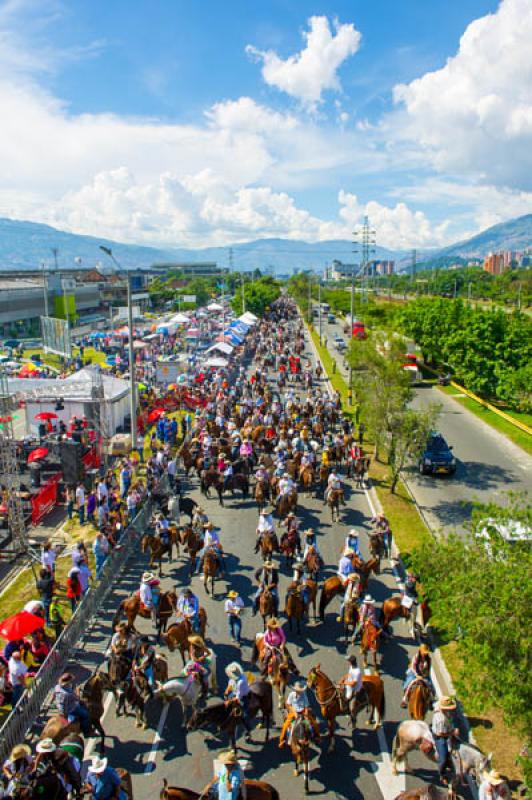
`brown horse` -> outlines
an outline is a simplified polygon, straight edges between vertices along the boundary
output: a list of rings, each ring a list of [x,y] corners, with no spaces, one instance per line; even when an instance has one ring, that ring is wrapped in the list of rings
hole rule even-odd
[[[332,489],[328,492],[327,499],[327,504],[331,511],[331,517],[332,521],[339,521],[340,517],[340,505],[343,500],[343,490],[339,489]]]
[[[292,529],[284,533],[281,538],[280,547],[280,551],[285,558],[287,568],[290,569],[295,558],[297,551],[301,549],[300,539],[296,530]]]
[[[275,615],[275,600],[271,591],[265,586],[259,597],[258,604],[259,612],[263,620],[263,630],[266,631],[266,624],[268,619]]]
[[[323,560],[316,550],[310,549],[304,561],[304,566],[307,573],[312,581],[316,583],[320,571],[323,566]]]
[[[254,495],[255,500],[259,509],[262,510],[270,496],[269,485],[266,480],[258,480],[255,486],[255,490]]]
[[[380,574],[380,564],[381,560],[384,556],[384,544],[383,539],[380,533],[374,530],[370,535],[369,540],[369,547],[370,555],[378,561],[378,565],[375,570],[375,574]]]
[[[330,467],[321,463],[319,471],[319,483],[322,493],[326,488],[328,479],[330,472]]]
[[[159,576],[162,576],[162,560],[164,555],[168,555],[169,563],[172,559],[172,538],[170,538],[168,543],[165,543],[157,536],[149,534],[145,534],[141,540],[141,551],[144,555],[148,550],[150,553],[149,565],[150,569],[154,567],[156,562],[158,564]]]
[[[318,664],[309,673],[307,677],[308,686],[314,691],[316,699],[320,707],[321,714],[327,724],[329,737],[329,745],[328,752],[332,752],[335,748],[335,736],[336,716],[349,713],[353,729],[356,729],[357,717],[362,708],[367,707],[369,714],[367,724],[371,724],[372,719],[375,730],[381,725],[385,710],[384,685],[380,676],[370,675],[364,675],[362,679],[368,703],[360,703],[354,698],[348,708],[340,689],[331,681]]]
[[[290,511],[295,511],[297,504],[298,500],[298,496],[296,491],[292,491],[291,493],[281,496],[278,501],[277,508],[278,513],[281,519],[284,519]]]
[[[127,616],[128,625],[134,632],[138,632],[134,625],[135,620],[137,616],[147,619],[153,618],[151,611],[142,605],[139,594],[135,594],[120,603],[112,624],[115,629],[123,613]],[[177,601],[177,594],[173,591],[161,592],[157,609],[156,625],[157,635],[159,637],[161,633],[165,631],[170,617],[174,613]]]
[[[290,746],[295,762],[294,776],[298,778],[301,767],[303,771],[305,793],[308,794],[309,788],[309,769],[310,755],[311,735],[312,731],[310,722],[301,715],[298,716],[292,725],[290,733]]]
[[[320,599],[319,608],[320,619],[324,621],[325,610],[332,599],[345,591],[345,587],[338,575],[334,575],[324,582]],[[355,556],[352,559],[353,568],[360,576],[360,587],[359,591],[362,595],[367,589],[370,573],[375,571],[378,565],[378,560],[374,558],[370,559],[366,562],[362,561]]]
[[[312,465],[306,465],[302,470],[299,477],[302,489],[308,496],[312,495],[314,480],[314,470]]]
[[[276,789],[269,784],[261,781],[244,780],[247,800],[279,800],[280,796]],[[163,779],[164,787],[160,794],[160,800],[199,800],[206,797],[205,792],[200,793],[181,787],[168,786],[166,779]]]
[[[410,688],[408,706],[409,717],[414,720],[424,720],[426,715],[431,707],[432,695],[430,688],[424,680],[416,680]]]
[[[290,671],[299,674],[287,652],[286,648],[282,651],[275,648],[268,661],[268,679],[277,690],[279,698],[278,705],[279,709],[283,709]],[[252,656],[252,663],[263,665],[266,648],[263,638],[263,634],[258,634],[255,639]]]
[[[188,620],[184,620],[170,625],[166,633],[161,636],[163,643],[167,645],[170,651],[173,652],[177,649],[180,651],[184,666],[186,662],[186,656],[189,648],[188,637],[193,633],[191,625]],[[207,616],[204,608],[200,606],[198,614],[199,626],[199,631],[203,639],[205,638],[205,633],[207,622]]]
[[[200,477],[200,488],[201,492],[206,498],[210,498],[210,488],[214,487],[218,495],[220,505],[223,506],[223,495],[224,483],[223,476],[214,468],[210,468],[207,470],[201,470]]]
[[[265,531],[261,537],[259,546],[263,561],[271,560],[274,552],[279,553],[279,544],[278,539],[275,533],[271,531]]]
[[[203,580],[205,591],[209,593],[208,585],[209,579],[211,583],[211,592],[213,599],[215,596],[215,580],[219,570],[219,563],[217,554],[208,548],[204,555],[203,564]]]
[[[301,631],[301,621],[309,612],[310,605],[312,605],[314,613],[314,619],[316,619],[316,609],[317,583],[312,580],[307,580],[306,583],[308,598],[307,602],[304,601],[303,592],[303,587],[300,582],[293,581],[288,588],[285,609],[285,613],[288,619],[289,625],[289,630],[292,631],[292,624],[294,619],[296,620],[297,634],[300,635]]]
[[[453,786],[449,785],[446,789],[441,789],[432,784],[401,792],[394,800],[456,800],[457,796]]]
[[[345,601],[343,609],[342,619],[344,631],[345,642],[347,643],[350,637],[354,632],[358,621],[359,615],[357,601],[355,598]]]
[[[414,605],[412,609],[405,607],[401,597],[392,597],[384,601],[383,606],[383,622],[386,627],[393,621],[400,618],[404,619],[409,628],[412,639],[416,639],[416,612],[417,606]]]
[[[202,548],[203,544],[200,535],[189,524],[182,529],[180,536],[180,540],[190,558],[189,575],[193,574],[195,568],[196,558],[198,553]]]
[[[81,692],[81,699],[88,708],[90,727],[100,735],[102,753],[105,743],[105,732],[101,723],[104,712],[104,692],[109,691],[114,692],[114,687],[109,677],[106,673],[96,670],[94,674],[87,680]],[[68,723],[61,715],[54,715],[48,720],[42,731],[41,739],[50,738],[58,745],[67,735],[80,732],[80,721]]]
[[[368,661],[367,656],[368,652],[372,654],[373,658],[373,665],[376,672],[378,673],[377,655],[378,651],[379,639],[382,632],[382,629],[373,624],[372,620],[366,620],[363,625],[361,633],[361,642],[360,647],[363,660],[363,664],[365,668],[368,666]]]

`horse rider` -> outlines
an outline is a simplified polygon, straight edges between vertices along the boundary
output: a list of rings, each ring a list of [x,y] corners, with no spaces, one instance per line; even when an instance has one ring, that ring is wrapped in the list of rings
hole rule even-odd
[[[4,763],[2,769],[4,780],[9,781],[5,792],[5,796],[12,797],[17,783],[23,782],[28,778],[32,771],[33,767],[33,761],[31,748],[25,744],[18,744],[12,748],[10,756]]]
[[[285,598],[285,605],[290,595],[298,591],[300,591],[303,602],[307,607],[310,600],[310,590],[304,578],[304,572],[305,568],[303,562],[298,562],[294,564],[294,571],[293,582],[288,588]]]
[[[168,546],[170,543],[169,520],[165,518],[162,513],[157,513],[155,520],[155,533],[160,539],[163,545]]]
[[[226,572],[226,564],[218,529],[216,529],[213,523],[209,521],[204,526],[205,531],[202,549],[199,552],[196,557],[196,571],[200,573],[203,568],[204,556],[208,549],[211,549],[215,554],[223,576]]]
[[[128,800],[126,792],[122,790],[121,785],[122,781],[118,773],[108,765],[108,759],[93,756],[91,766],[89,766],[86,778],[86,786],[94,800]]]
[[[367,701],[367,694],[363,684],[363,677],[361,669],[358,666],[356,656],[350,655],[345,659],[349,664],[348,672],[340,680],[338,684],[344,688],[344,697],[346,705],[346,710],[350,710],[349,709],[353,696],[357,704],[364,705]]]
[[[353,565],[352,560],[355,553],[350,547],[344,549],[342,556],[340,558],[337,571],[337,574],[341,581],[343,586],[346,585],[348,577],[353,571]]]
[[[233,463],[227,463],[224,468],[222,473],[223,477],[223,491],[229,490],[234,473]]]
[[[290,542],[291,538],[295,541],[296,551],[300,557],[301,553],[301,540],[298,532],[299,522],[296,517],[294,511],[289,511],[285,519],[281,521],[281,525],[286,528],[286,532],[282,535],[281,540],[284,541],[286,537]]]
[[[359,616],[353,637],[355,639],[366,624],[372,624],[375,628],[379,629],[383,628],[378,618],[377,610],[375,605],[375,601],[370,594],[366,594],[359,609]]]
[[[199,505],[194,508],[192,520],[192,525],[193,529],[203,537],[204,525],[208,522],[208,518],[206,514],[204,509]]]
[[[178,598],[176,608],[177,622],[188,622],[194,632],[199,633],[200,629],[199,610],[199,600],[190,587],[183,589]]]
[[[59,714],[70,722],[79,721],[80,727],[83,734],[87,738],[90,734],[90,718],[88,709],[80,700],[73,684],[74,678],[72,674],[67,672],[60,676],[57,684],[54,689],[54,700]]]
[[[375,530],[381,534],[383,542],[386,557],[389,558],[391,553],[391,543],[392,535],[389,521],[383,513],[379,513],[371,519],[371,523],[375,526]]]
[[[324,494],[324,503],[327,503],[329,496],[332,491],[336,491],[340,492],[340,499],[343,505],[346,505],[343,491],[342,482],[340,478],[334,469],[333,469],[329,475],[327,482],[327,487]]]
[[[255,553],[259,552],[261,539],[266,532],[274,534],[274,523],[272,513],[271,513],[273,509],[264,507],[260,512],[256,533],[257,537],[255,548]]]
[[[274,600],[274,612],[277,616],[279,605],[279,597],[278,592],[279,576],[278,571],[271,560],[267,560],[255,572],[255,579],[258,583],[258,587],[253,598],[253,602],[252,615],[255,616],[258,610],[259,598],[264,590],[268,589],[272,595]]]
[[[345,605],[354,602],[358,601],[360,590],[360,576],[355,572],[351,572],[347,577],[345,587],[340,606],[340,613],[337,618],[337,622],[342,622]]]
[[[414,683],[421,680],[429,687],[433,696],[435,696],[435,691],[430,677],[431,667],[431,661],[430,650],[427,644],[422,643],[413,657],[407,670],[403,686],[404,690],[404,695],[401,704],[401,708],[407,708],[410,693]]]
[[[150,572],[145,572],[142,576],[139,594],[142,606],[151,613],[154,623],[157,621],[157,612],[160,595],[160,589],[159,591],[160,581]]]
[[[358,558],[362,560],[362,555],[360,549],[359,536],[356,529],[351,529],[345,539],[344,550],[350,549]]]
[[[137,644],[137,637],[133,630],[130,627],[127,622],[121,621],[116,625],[114,633],[111,640],[111,650],[114,655],[124,655],[128,657],[132,660]]]
[[[307,687],[306,683],[302,681],[298,681],[288,696],[286,702],[287,715],[281,730],[279,744],[280,749],[284,746],[288,732],[291,731],[293,725],[299,717],[303,717],[308,722],[313,733],[313,738],[316,743],[320,743],[321,737],[318,724],[310,709],[310,702],[307,693]]]
[[[189,658],[184,668],[183,675],[188,675],[193,671],[197,673],[201,680],[202,692],[205,697],[208,693],[208,681],[211,670],[211,658],[212,654],[201,635],[197,634],[192,634],[187,639],[189,647],[188,652]]]
[[[155,647],[150,642],[148,637],[141,637],[139,644],[132,666],[132,673],[137,672],[143,674],[147,679],[151,697],[155,684],[154,667],[156,655]]]
[[[317,534],[313,531],[314,530],[310,528],[305,530],[304,534],[305,540],[302,560],[304,563],[307,559],[310,552],[316,553],[321,560],[321,557],[317,543]]]
[[[478,792],[478,800],[510,800],[511,796],[511,792],[504,778],[496,770],[492,770],[483,774],[483,779]]]
[[[278,501],[282,497],[291,495],[295,489],[295,484],[288,472],[284,471],[279,481],[278,486]]]
[[[242,711],[241,719],[246,731],[246,741],[251,741],[251,727],[249,721],[249,699],[250,689],[246,675],[240,664],[236,662],[232,662],[226,667],[225,672],[229,680],[228,684],[225,690],[224,695],[226,705],[230,705],[234,702],[238,703]]]
[[[438,762],[438,768],[441,783],[446,786],[448,783],[445,776],[447,769],[452,770],[451,753],[453,746],[453,739],[459,735],[459,730],[455,727],[452,715],[456,708],[456,704],[453,699],[447,696],[443,696],[437,701],[432,721],[431,728],[435,744]]]
[[[66,790],[74,796],[80,797],[81,785],[81,764],[79,758],[73,757],[70,753],[58,748],[51,738],[44,738],[39,741],[36,746],[36,757],[33,763],[33,773],[37,776],[42,776],[46,774],[54,774],[58,776]],[[79,748],[76,752],[80,755]]]
[[[264,652],[261,671],[264,676],[268,673],[269,660],[272,656],[274,651],[277,650],[283,653],[285,652],[286,636],[279,621],[274,616],[267,621],[266,625],[267,629],[263,636]]]

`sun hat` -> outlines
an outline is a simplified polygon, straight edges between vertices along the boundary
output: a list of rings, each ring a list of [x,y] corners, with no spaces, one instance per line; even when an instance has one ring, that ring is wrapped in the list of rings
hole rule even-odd
[[[437,703],[437,707],[439,710],[446,711],[446,710],[451,711],[456,709],[456,703],[451,697],[447,696],[442,696]]]
[[[147,583],[151,582],[150,581],[154,580],[155,576],[150,572],[144,572],[142,576],[142,582]]]
[[[54,742],[51,738],[44,738],[37,743],[36,748],[36,752],[42,754],[47,753],[51,753],[55,752],[56,748],[56,744]]]
[[[267,627],[270,628],[276,629],[280,627],[282,627],[281,626],[277,618],[273,617],[267,621]]]
[[[236,765],[238,762],[236,754],[232,751],[227,751],[220,754],[217,760],[224,765]]]
[[[500,773],[495,770],[493,770],[484,773],[484,778],[492,785],[496,786],[501,784],[504,782],[504,778],[500,774]]]
[[[419,650],[421,653],[426,655],[430,653],[430,649],[428,645],[424,643],[420,645]]]
[[[310,528],[305,530],[304,534],[306,538],[309,538],[315,535],[313,529]]]
[[[95,755],[92,759],[91,767],[89,767],[89,771],[98,774],[103,773],[107,767],[108,763],[108,758],[100,758]]]
[[[357,529],[351,528],[349,532],[349,537],[358,537],[359,533],[355,530]]]
[[[351,581],[358,580],[359,578],[359,577],[358,573],[354,572],[348,574],[347,579]]]
[[[236,599],[234,598],[238,597],[238,592],[234,590],[230,590],[232,591],[229,591],[227,597],[231,599]]]
[[[273,562],[269,559],[268,559],[263,562],[263,567],[270,569],[274,568],[274,566]]]
[[[13,747],[10,756],[10,761],[15,761],[21,758],[31,755],[31,749],[28,745],[24,744],[18,744]]]
[[[230,678],[235,678],[243,674],[243,669],[238,662],[231,662],[225,669],[226,676]]]
[[[193,634],[188,637],[187,641],[191,644],[198,646],[203,646],[206,644],[201,636],[197,634]]]
[[[350,556],[355,555],[355,553],[353,549],[349,547],[344,550],[344,556]]]
[[[376,602],[370,594],[366,594],[363,601],[364,604],[373,604]]]

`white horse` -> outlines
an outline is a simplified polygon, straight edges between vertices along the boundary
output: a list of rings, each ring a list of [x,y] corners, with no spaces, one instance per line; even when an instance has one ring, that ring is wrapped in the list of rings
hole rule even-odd
[[[154,693],[154,698],[160,698],[165,703],[176,699],[180,701],[183,712],[183,726],[186,725],[188,709],[195,710],[202,690],[200,678],[196,675],[189,675],[191,676],[180,678],[173,678],[167,681],[163,684],[158,684],[157,689]]]
[[[414,750],[420,750],[429,758],[433,761],[437,762],[437,758],[435,744],[431,729],[428,724],[422,721],[412,720],[405,720],[399,724],[392,746],[392,773],[397,776],[397,762],[404,762],[406,772],[410,771],[408,764],[408,753]]]

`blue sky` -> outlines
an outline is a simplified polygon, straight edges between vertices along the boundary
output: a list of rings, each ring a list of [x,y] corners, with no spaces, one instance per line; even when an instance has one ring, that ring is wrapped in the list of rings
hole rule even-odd
[[[145,243],[197,247],[277,235],[312,240],[347,237],[367,212],[382,244],[397,248],[439,246],[531,209],[532,111],[532,4],[527,0],[377,0],[373,2],[183,2],[179,0],[62,2],[58,0],[4,0],[0,2],[0,98],[8,123],[0,133],[0,215],[46,222],[68,230]]]

